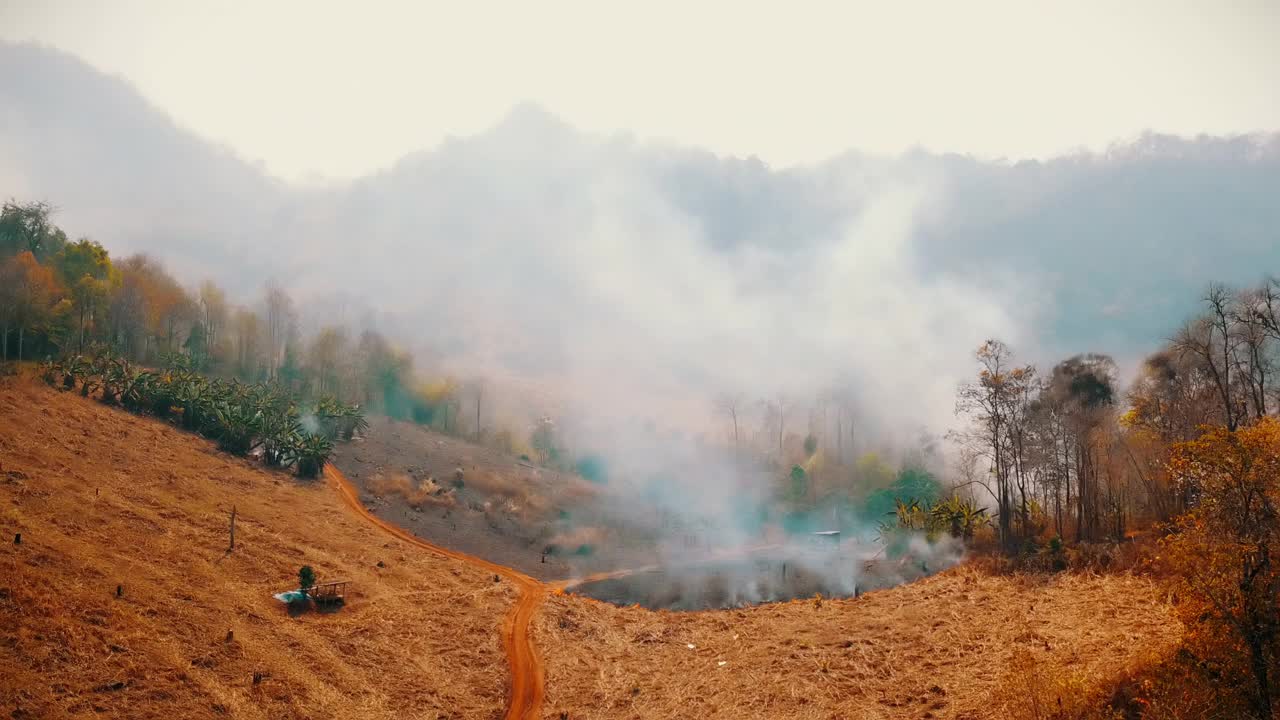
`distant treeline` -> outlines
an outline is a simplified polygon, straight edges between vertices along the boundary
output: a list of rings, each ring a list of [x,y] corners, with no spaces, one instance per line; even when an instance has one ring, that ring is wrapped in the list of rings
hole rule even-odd
[[[104,346],[131,362],[156,367],[175,352],[186,356],[192,368],[206,375],[254,383],[272,382],[303,398],[333,397],[382,414],[481,439],[511,452],[536,453],[530,442],[536,428],[515,432],[481,424],[482,383],[443,378],[427,381],[415,375],[412,358],[376,330],[327,325],[307,337],[300,332],[297,308],[286,290],[270,283],[255,303],[234,303],[218,284],[208,279],[195,289],[186,288],[156,260],[142,253],[115,259],[103,245],[86,237],[73,241],[52,220],[54,208],[47,203],[10,201],[0,211],[0,356],[5,360],[41,360],[86,353],[91,347]]]

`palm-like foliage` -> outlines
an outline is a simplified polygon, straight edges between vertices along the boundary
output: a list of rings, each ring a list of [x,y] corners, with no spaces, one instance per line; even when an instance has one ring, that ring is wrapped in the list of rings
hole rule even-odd
[[[360,408],[333,398],[321,398],[306,413],[316,421],[314,431],[304,428],[297,398],[279,385],[210,379],[195,371],[188,357],[181,354],[166,355],[159,371],[137,371],[107,348],[99,348],[89,356],[75,355],[40,365],[40,376],[50,384],[70,391],[79,385],[81,394],[87,397],[100,390],[103,402],[118,404],[134,412],[149,412],[159,417],[174,419],[185,428],[215,440],[221,449],[240,455],[250,455],[261,449],[264,462],[271,466],[292,467],[303,477],[316,477],[332,452],[334,439],[349,439],[369,427]]]
[[[945,529],[953,537],[971,539],[978,528],[989,523],[986,508],[977,506],[973,501],[954,495],[938,501],[929,508],[929,515],[932,525],[939,530]]]
[[[102,400],[110,404],[115,404],[121,402],[125,392],[131,385],[137,374],[133,372],[127,360],[104,354],[100,367],[102,378]]]
[[[318,434],[295,436],[295,442],[291,449],[291,459],[296,464],[298,476],[308,478],[313,478],[317,476],[332,452],[333,446],[332,441],[324,435]]]
[[[358,405],[344,403],[332,397],[320,398],[314,409],[314,414],[320,427],[320,431],[327,437],[331,439],[352,439],[356,433],[366,431],[368,426],[362,411]]]
[[[262,427],[262,412],[248,404],[224,401],[213,404],[211,415],[217,434],[215,438],[221,449],[239,455],[249,455],[258,445]]]
[[[902,534],[923,531],[930,540],[945,532],[953,537],[968,540],[972,539],[977,529],[990,523],[986,508],[978,506],[971,500],[954,495],[930,504],[921,502],[914,498],[895,498],[895,510],[890,514],[895,521],[880,524],[880,539],[887,541],[893,540],[900,541]]]

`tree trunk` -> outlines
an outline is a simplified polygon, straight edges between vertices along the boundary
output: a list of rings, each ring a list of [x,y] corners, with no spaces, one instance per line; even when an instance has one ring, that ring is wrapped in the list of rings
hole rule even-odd
[[[1262,639],[1252,632],[1246,639],[1250,652],[1250,660],[1256,687],[1256,696],[1253,703],[1259,717],[1268,719],[1273,717],[1269,686],[1269,678],[1267,660]]]
[[[1076,447],[1075,459],[1077,480],[1077,507],[1076,530],[1076,538],[1077,542],[1081,542],[1084,538],[1084,524],[1085,508],[1084,497],[1086,489],[1086,474],[1083,470],[1082,462],[1082,448]]]
[[[78,334],[77,345],[77,354],[83,354],[85,321],[85,308],[81,307],[79,314]]]
[[[845,462],[845,458],[843,450],[843,425],[842,423],[843,411],[837,408],[837,453],[838,461],[841,465]]]
[[[19,326],[18,351],[18,362],[21,363],[23,359],[23,355],[24,333],[25,328],[23,326]]]
[[[1063,536],[1062,519],[1062,481],[1061,478],[1054,488],[1055,520],[1055,529],[1056,533],[1059,538]]]

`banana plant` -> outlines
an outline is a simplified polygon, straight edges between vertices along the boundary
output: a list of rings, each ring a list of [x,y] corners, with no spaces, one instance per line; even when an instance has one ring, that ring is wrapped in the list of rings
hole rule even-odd
[[[303,434],[296,408],[289,407],[283,410],[276,408],[269,408],[263,411],[262,433],[264,462],[271,466],[288,466],[292,463],[291,451],[297,444],[297,437]]]
[[[363,412],[358,405],[344,403],[330,396],[325,396],[318,401],[313,411],[323,434],[331,440],[342,439],[352,439],[356,433],[363,432],[368,429],[368,423],[364,416]]]
[[[157,381],[157,375],[149,370],[131,375],[122,385],[119,395],[121,405],[134,412],[141,412],[148,408],[153,406],[154,402],[153,398],[154,388]]]
[[[70,391],[79,384],[82,395],[89,396],[101,388],[101,399],[139,413],[148,411],[165,419],[177,412],[182,427],[214,439],[222,450],[248,456],[261,448],[265,464],[293,468],[303,477],[317,477],[332,452],[334,439],[351,437],[369,428],[361,407],[329,397],[319,400],[309,412],[319,423],[319,432],[307,432],[303,427],[295,393],[277,384],[246,384],[236,380],[211,379],[194,370],[189,358],[179,353],[164,356],[161,371],[138,371],[106,346],[95,348],[90,356],[73,355],[40,364],[40,376],[51,385]]]
[[[290,459],[296,466],[296,472],[300,477],[309,478],[316,478],[332,453],[333,445],[331,440],[323,435],[318,434],[305,434],[295,438],[295,443],[291,449],[291,455]]]
[[[127,360],[117,357],[111,357],[104,362],[101,370],[102,376],[102,400],[109,404],[116,404],[120,402],[124,391],[134,378],[135,374],[132,370]]]
[[[904,500],[900,498],[895,498],[895,509],[893,513],[896,517],[899,527],[910,530],[919,529],[924,529],[924,513],[920,501],[915,498]]]
[[[213,419],[217,430],[217,441],[220,449],[242,456],[249,454],[262,443],[259,439],[262,428],[262,414],[260,410],[245,404],[223,401],[215,405],[212,410]]]
[[[930,521],[936,531],[947,530],[952,537],[971,539],[977,528],[988,522],[986,508],[979,508],[973,501],[955,495],[938,501],[929,508]]]

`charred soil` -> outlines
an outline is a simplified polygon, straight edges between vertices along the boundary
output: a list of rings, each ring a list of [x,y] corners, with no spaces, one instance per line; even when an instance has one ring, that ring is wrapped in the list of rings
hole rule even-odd
[[[373,417],[367,436],[337,449],[332,462],[355,485],[362,503],[376,516],[404,528],[422,538],[546,580],[568,577],[571,571],[563,558],[553,553],[544,557],[543,551],[554,537],[555,496],[576,490],[579,494],[591,492],[582,480],[536,466],[503,453],[409,423]]]

